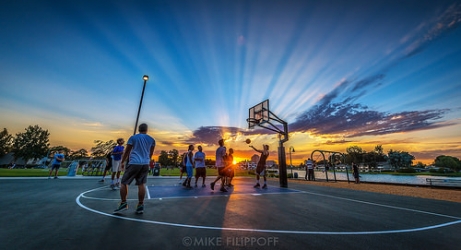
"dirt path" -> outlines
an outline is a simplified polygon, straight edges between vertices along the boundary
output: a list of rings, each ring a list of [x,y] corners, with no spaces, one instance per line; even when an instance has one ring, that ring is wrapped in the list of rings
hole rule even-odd
[[[357,184],[344,182],[336,182],[314,181],[310,181],[298,180],[297,182],[304,183],[308,185],[312,185],[325,186],[337,188],[346,188],[356,190],[373,192],[389,194],[405,196],[417,197],[431,199],[442,200],[456,202],[461,203],[461,189],[432,188],[421,186],[412,186],[398,185],[386,184],[364,183]]]

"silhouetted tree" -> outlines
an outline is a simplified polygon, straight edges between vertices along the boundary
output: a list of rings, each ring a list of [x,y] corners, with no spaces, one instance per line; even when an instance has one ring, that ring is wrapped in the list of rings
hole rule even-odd
[[[106,142],[99,140],[95,140],[94,143],[96,144],[95,146],[91,148],[91,156],[95,157],[96,158],[103,157],[113,150],[113,149],[117,144],[114,140],[106,141]]]
[[[2,157],[10,152],[11,149],[13,145],[13,140],[14,142],[13,136],[9,134],[6,128],[4,128],[3,131],[0,132],[0,157]]]
[[[401,151],[393,151],[392,149],[388,152],[388,156],[390,165],[396,169],[404,168],[405,167],[407,168],[411,167],[412,163],[415,158],[415,157],[407,152]]]
[[[457,172],[459,172],[461,169],[461,163],[459,159],[455,157],[442,155],[435,158],[434,165],[440,168],[449,168]]]
[[[27,162],[31,159],[39,159],[46,155],[48,151],[49,145],[49,134],[48,130],[43,129],[37,125],[33,126],[26,127],[26,132],[22,133],[17,133],[15,137],[13,143],[12,152],[14,153],[14,157],[15,161],[19,158],[23,158]]]

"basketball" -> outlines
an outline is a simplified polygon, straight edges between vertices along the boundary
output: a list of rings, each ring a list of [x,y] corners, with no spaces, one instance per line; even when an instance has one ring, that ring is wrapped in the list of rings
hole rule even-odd
[[[245,143],[246,142],[248,144],[252,143],[251,142],[251,140],[250,139],[246,139]]]

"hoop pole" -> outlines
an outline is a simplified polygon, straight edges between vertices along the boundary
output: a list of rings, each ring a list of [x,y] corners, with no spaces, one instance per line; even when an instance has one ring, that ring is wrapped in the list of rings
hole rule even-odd
[[[279,177],[280,187],[287,188],[288,186],[287,171],[286,164],[286,160],[285,149],[283,145],[284,140],[280,140],[279,143],[278,154],[279,164],[280,162],[279,171]]]

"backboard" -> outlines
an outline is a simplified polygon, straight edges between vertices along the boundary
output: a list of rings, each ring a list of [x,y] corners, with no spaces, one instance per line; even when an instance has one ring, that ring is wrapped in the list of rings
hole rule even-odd
[[[254,106],[249,109],[249,117],[247,120],[249,129],[253,129],[256,125],[261,124],[262,124],[269,121],[269,112],[270,114],[269,107],[269,101],[268,99]]]

